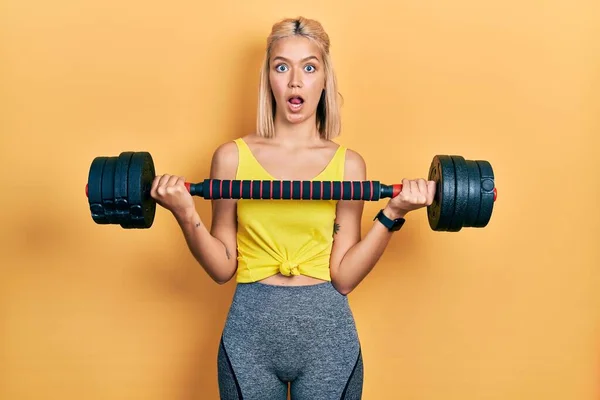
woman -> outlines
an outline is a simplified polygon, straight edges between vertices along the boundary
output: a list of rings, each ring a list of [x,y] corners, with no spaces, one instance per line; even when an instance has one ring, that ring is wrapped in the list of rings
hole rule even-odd
[[[365,237],[361,239],[362,201],[240,200],[214,200],[210,232],[201,220],[180,176],[161,175],[155,178],[151,192],[158,203],[171,211],[181,227],[190,251],[214,281],[222,285],[236,276],[237,287],[221,339],[218,357],[219,388],[222,399],[286,399],[289,387],[293,399],[359,399],[362,392],[363,373],[360,345],[347,296],[364,278],[376,264],[395,230],[403,223],[407,212],[432,204],[435,188],[434,182],[403,179],[403,191],[388,202]],[[329,52],[329,37],[317,21],[300,18],[283,20],[272,27],[261,72],[257,132],[221,145],[214,153],[210,176],[215,179],[358,181],[367,179],[365,163],[359,154],[332,141],[340,132],[340,117],[337,84]]]

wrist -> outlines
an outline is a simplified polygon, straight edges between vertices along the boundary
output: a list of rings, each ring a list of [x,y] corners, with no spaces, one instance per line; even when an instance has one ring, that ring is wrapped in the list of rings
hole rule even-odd
[[[198,223],[200,219],[198,214],[195,208],[188,208],[180,210],[174,211],[172,212],[175,218],[181,226],[182,225],[189,224],[193,224]]]
[[[383,226],[387,228],[389,232],[394,232],[400,230],[403,225],[405,221],[401,213],[393,212],[386,213],[385,209],[381,209],[377,214],[374,219],[379,221]]]
[[[387,217],[391,219],[405,218],[407,212],[403,210],[395,210],[388,206],[387,205],[383,210],[383,214]]]

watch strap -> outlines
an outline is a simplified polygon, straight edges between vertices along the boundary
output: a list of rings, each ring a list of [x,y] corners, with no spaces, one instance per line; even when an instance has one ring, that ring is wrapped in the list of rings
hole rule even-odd
[[[373,220],[377,220],[381,223],[390,231],[397,231],[401,228],[405,221],[405,219],[404,218],[392,219],[388,218],[383,212],[382,208],[377,214]]]

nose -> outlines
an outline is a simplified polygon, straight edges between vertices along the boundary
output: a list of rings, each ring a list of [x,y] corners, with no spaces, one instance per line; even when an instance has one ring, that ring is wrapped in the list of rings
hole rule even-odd
[[[295,68],[291,70],[290,79],[287,86],[290,88],[301,88],[302,86],[302,77],[301,73],[302,72]]]

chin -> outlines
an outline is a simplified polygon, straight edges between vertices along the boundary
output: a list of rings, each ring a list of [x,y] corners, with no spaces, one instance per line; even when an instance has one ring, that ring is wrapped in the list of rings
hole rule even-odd
[[[286,121],[290,124],[299,124],[304,122],[310,119],[315,116],[315,112],[309,113],[298,113],[300,114],[286,112],[285,117]]]
[[[291,124],[299,124],[306,121],[308,118],[307,116],[303,115],[288,115],[286,119],[287,122]]]

